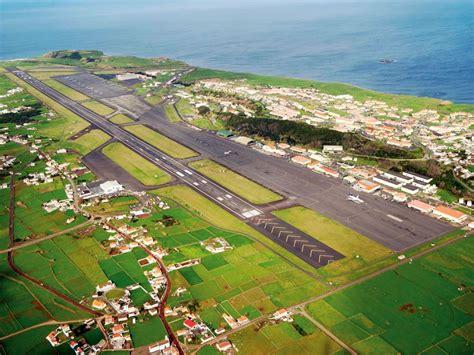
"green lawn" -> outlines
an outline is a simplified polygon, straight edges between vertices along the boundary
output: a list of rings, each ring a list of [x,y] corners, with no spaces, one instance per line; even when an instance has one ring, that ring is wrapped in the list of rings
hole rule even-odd
[[[110,198],[107,202],[101,202],[100,204],[93,206],[87,208],[87,210],[92,212],[97,213],[104,215],[113,215],[125,213],[129,212],[131,206],[137,203],[139,201],[135,197],[131,196],[121,196],[117,197]]]
[[[111,143],[101,150],[103,153],[144,185],[159,185],[171,181],[171,176],[166,173],[155,165],[120,143]]]
[[[90,100],[82,103],[83,106],[100,115],[105,116],[109,115],[115,111],[116,110],[99,102],[94,100]]]
[[[145,126],[141,125],[134,125],[125,127],[125,129],[137,137],[149,143],[158,149],[169,155],[174,158],[179,159],[183,159],[193,157],[199,155],[196,152],[180,144],[157,132]]]
[[[328,276],[334,276],[351,272],[369,265],[374,261],[378,261],[391,255],[391,251],[378,243],[369,239],[349,228],[310,209],[299,206],[272,212],[274,215],[299,229],[325,244],[338,251],[346,257],[320,269],[320,272]]]
[[[43,80],[43,83],[54,89],[69,98],[75,101],[82,101],[87,100],[90,98],[89,97],[63,84],[53,79],[45,79],[47,80]]]
[[[225,167],[211,160],[204,160],[194,161],[188,164],[189,166],[240,196],[252,203],[261,204],[277,201],[282,199],[282,197],[274,192]]]
[[[472,293],[468,288],[460,289],[460,285],[471,285],[474,281],[472,270],[474,263],[474,238],[466,238],[459,241],[390,271],[384,273],[363,283],[341,291],[309,305],[307,309],[310,314],[329,328],[346,343],[351,344],[357,350],[368,353],[383,349],[383,353],[419,353],[434,346],[435,350],[452,346],[458,349],[453,353],[472,353],[474,346],[472,340],[474,327],[468,327],[472,322]],[[454,331],[459,337],[451,337]]]
[[[79,144],[81,148],[80,153],[84,155],[97,148],[108,141],[111,137],[106,133],[98,129],[93,129],[76,139],[71,142]]]
[[[164,107],[166,115],[171,122],[180,122],[181,120],[181,119],[178,113],[173,105],[166,104]]]
[[[441,200],[448,203],[452,203],[457,201],[458,199],[457,197],[450,192],[446,190],[440,189],[438,189],[436,194],[440,197]]]
[[[118,124],[122,124],[134,122],[134,120],[123,114],[118,114],[116,115],[115,115],[109,120],[113,123]]]

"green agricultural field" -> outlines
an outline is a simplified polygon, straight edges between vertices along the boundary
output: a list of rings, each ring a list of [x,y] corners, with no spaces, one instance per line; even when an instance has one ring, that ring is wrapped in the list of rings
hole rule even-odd
[[[136,324],[130,324],[129,327],[132,340],[135,348],[147,345],[164,339],[167,334],[166,330],[160,318],[156,317],[151,317],[145,320],[140,319]]]
[[[81,147],[79,152],[84,155],[104,144],[111,138],[108,134],[98,129],[94,129],[87,133],[72,141],[77,144]]]
[[[0,190],[0,250],[7,248],[9,243],[9,232],[8,225],[9,217],[10,189],[8,188],[6,189]]]
[[[111,143],[101,150],[105,155],[125,170],[144,185],[159,185],[171,181],[171,176],[169,175],[152,163],[131,150],[121,143]]]
[[[183,159],[193,157],[199,155],[196,152],[180,144],[157,132],[145,126],[141,125],[133,125],[131,126],[127,126],[125,129],[137,137],[149,143],[158,149],[169,155],[174,158],[179,159]]]
[[[170,105],[168,104],[164,106],[165,113],[168,118],[171,122],[180,122],[181,120],[181,119],[178,113],[173,105]]]
[[[365,282],[341,291],[309,305],[307,309],[312,316],[329,328],[339,337],[358,351],[366,353],[400,353],[412,354],[426,351],[438,353],[451,349],[448,353],[471,353],[474,349],[472,320],[472,292],[461,285],[473,285],[474,277],[472,273],[474,249],[474,238],[467,238],[445,247]]]
[[[179,186],[165,187],[153,191],[153,193],[167,197],[175,201],[217,227],[229,230],[239,234],[244,234],[262,242],[269,246],[290,261],[299,267],[312,273],[315,273],[315,269],[307,264],[290,252],[273,242],[268,238],[235,217],[212,202],[190,188],[186,186],[178,185]]]
[[[252,327],[248,327],[238,332],[231,335],[230,339],[239,350],[244,353],[267,354],[332,354],[341,351],[341,347],[313,326],[309,326],[308,321],[304,318],[298,318],[292,323],[288,323],[284,322],[273,325],[268,324],[259,329]],[[302,330],[303,335],[298,331],[297,326]]]
[[[121,114],[114,115],[111,119],[110,117],[110,122],[117,124],[122,124],[134,122],[134,120],[125,115],[120,113]]]
[[[0,341],[0,352],[7,354],[48,354],[53,350],[50,344],[45,338],[49,332],[57,327],[49,325],[33,329],[15,336]]]
[[[274,192],[225,167],[211,160],[204,160],[194,161],[188,164],[189,166],[240,196],[252,203],[261,204],[273,202],[283,199],[282,197]]]
[[[317,271],[324,275],[330,277],[336,277],[342,274],[342,278],[336,280],[344,282],[354,276],[349,272],[366,267],[391,255],[391,251],[378,243],[367,238],[351,229],[312,210],[307,208],[299,206],[273,212],[274,215],[299,229],[325,244],[338,251],[346,257],[325,267]]]
[[[105,116],[109,115],[115,111],[116,110],[99,102],[94,100],[91,100],[89,101],[82,102],[82,105],[92,111],[100,115]]]
[[[47,79],[42,82],[57,91],[69,98],[75,101],[82,101],[87,100],[90,98],[89,97],[63,84],[53,79]]]
[[[61,139],[67,138],[87,127],[90,124],[63,106],[51,99],[22,80],[10,73],[4,73],[9,79],[27,90],[32,95],[56,112],[61,117],[49,123],[44,127],[39,130],[44,135]]]

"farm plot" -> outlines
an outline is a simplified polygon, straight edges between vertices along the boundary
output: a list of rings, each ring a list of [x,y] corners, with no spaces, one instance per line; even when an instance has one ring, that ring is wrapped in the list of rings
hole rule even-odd
[[[315,319],[319,320],[343,340],[362,352],[377,349],[384,349],[384,353],[418,353],[426,350],[442,352],[450,347],[456,348],[456,353],[471,353],[474,348],[472,341],[472,325],[471,292],[461,285],[473,284],[472,269],[474,265],[474,243],[472,238],[467,238],[414,261],[387,272],[361,284],[342,291],[309,305],[308,310]],[[453,332],[457,334],[454,338]]]
[[[153,343],[164,339],[167,334],[166,330],[160,318],[156,317],[152,317],[136,323],[129,326],[131,337],[135,348],[139,347]]]

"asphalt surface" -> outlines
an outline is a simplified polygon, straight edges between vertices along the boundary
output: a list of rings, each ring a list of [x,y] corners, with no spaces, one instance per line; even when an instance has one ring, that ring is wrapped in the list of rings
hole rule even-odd
[[[130,133],[117,126],[78,103],[66,97],[24,72],[13,68],[8,68],[12,73],[28,83],[44,94],[66,107],[128,147],[135,151],[167,172],[178,180],[189,186],[255,228],[260,230],[264,235],[277,242],[309,264],[316,268],[326,265],[335,260],[339,259],[343,256],[330,248],[314,240],[309,236],[293,227],[274,217],[272,223],[277,228],[267,229],[262,226],[258,219],[252,218],[262,214],[261,210],[219,185],[165,154],[149,144],[137,138]],[[283,229],[296,235],[307,244],[306,248],[296,246],[290,238],[282,239],[279,232]]]
[[[106,80],[98,76],[87,73],[80,73],[81,74],[55,76],[54,79],[72,88],[85,94],[90,97],[97,99],[102,99],[115,97],[128,94],[130,93],[127,88],[112,82]]]
[[[213,133],[205,131],[198,131],[183,124],[172,123],[167,119],[162,107],[158,106],[152,109],[139,118],[139,122],[143,123],[177,141],[182,143],[225,166],[281,194],[297,203],[314,210],[347,226],[395,251],[402,251],[456,229],[453,226],[415,211],[402,204],[386,200],[377,196],[361,193],[364,204],[357,204],[347,200],[347,195],[355,193],[352,188],[342,183],[340,179],[332,178],[315,173],[306,168],[293,164],[284,159],[264,154],[260,151],[236,143],[229,139],[220,138]],[[225,155],[230,150],[231,154]]]

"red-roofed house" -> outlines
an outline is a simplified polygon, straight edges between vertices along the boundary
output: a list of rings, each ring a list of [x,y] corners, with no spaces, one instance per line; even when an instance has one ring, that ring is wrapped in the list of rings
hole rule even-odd
[[[192,330],[197,328],[199,325],[197,323],[190,319],[186,319],[183,323],[183,325],[187,328]]]

